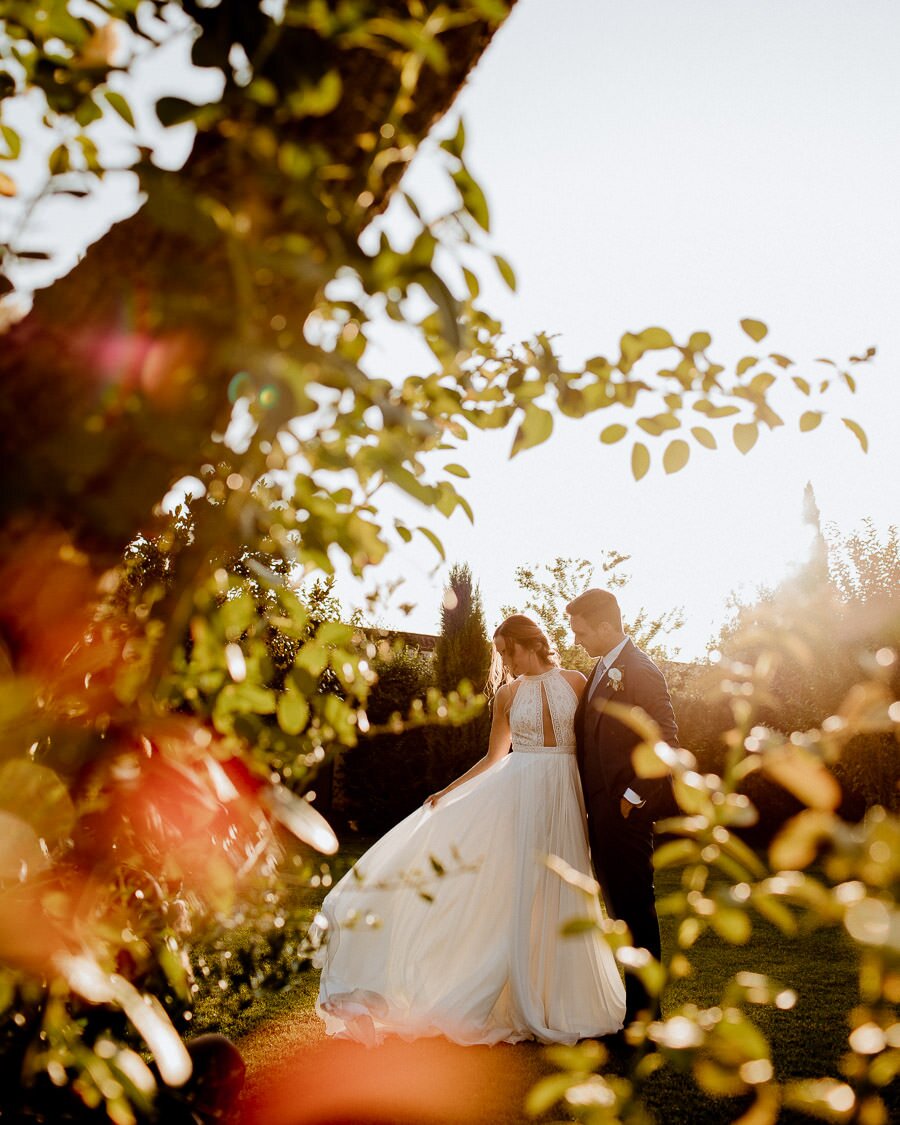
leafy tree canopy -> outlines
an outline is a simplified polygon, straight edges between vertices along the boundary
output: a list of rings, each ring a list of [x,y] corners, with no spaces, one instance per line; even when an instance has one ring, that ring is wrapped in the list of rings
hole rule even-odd
[[[590,560],[558,557],[551,563],[538,566],[519,566],[515,572],[516,582],[526,596],[523,611],[534,615],[550,639],[564,666],[585,671],[591,667],[593,661],[573,640],[565,607],[584,591],[597,584],[615,592],[628,584],[629,576],[621,569],[631,557],[608,549],[599,561],[600,575],[595,577],[597,567]],[[654,656],[665,657],[666,653],[661,638],[681,627],[683,620],[680,610],[670,610],[654,618],[642,608],[632,621],[623,621],[626,630],[638,646],[647,650]],[[511,607],[504,607],[504,615],[519,611]]]

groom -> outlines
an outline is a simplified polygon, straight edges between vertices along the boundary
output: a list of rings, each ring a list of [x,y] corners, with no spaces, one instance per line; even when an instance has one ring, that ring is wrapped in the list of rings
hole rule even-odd
[[[643,779],[636,776],[631,759],[632,751],[641,741],[640,735],[605,709],[609,702],[642,709],[659,726],[662,739],[677,746],[677,727],[665,678],[655,663],[624,634],[620,609],[613,593],[591,588],[566,606],[575,641],[597,660],[575,716],[577,756],[586,805],[592,859],[609,914],[628,924],[634,946],[646,948],[657,960],[661,955],[660,933],[655,904],[653,878],[653,830],[655,819],[677,814],[670,778]],[[636,975],[626,972],[626,1024],[644,1009],[656,1016],[659,1010]]]

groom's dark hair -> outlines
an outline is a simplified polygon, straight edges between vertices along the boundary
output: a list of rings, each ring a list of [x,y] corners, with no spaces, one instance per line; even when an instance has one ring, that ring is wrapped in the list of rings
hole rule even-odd
[[[609,591],[593,588],[584,592],[567,605],[566,612],[570,615],[574,615],[585,618],[596,624],[607,623],[614,627],[619,633],[623,631],[621,611],[615,596]]]

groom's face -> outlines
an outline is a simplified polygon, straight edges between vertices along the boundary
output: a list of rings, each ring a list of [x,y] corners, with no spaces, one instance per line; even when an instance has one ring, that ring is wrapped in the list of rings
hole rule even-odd
[[[590,656],[597,657],[605,655],[612,647],[610,643],[612,629],[606,621],[598,623],[588,618],[573,613],[570,617],[570,624],[573,631],[575,643],[581,646]]]

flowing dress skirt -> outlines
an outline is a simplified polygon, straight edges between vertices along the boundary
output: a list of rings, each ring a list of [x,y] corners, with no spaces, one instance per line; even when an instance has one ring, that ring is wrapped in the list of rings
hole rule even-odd
[[[613,954],[598,929],[562,936],[564,923],[580,917],[603,921],[598,901],[567,883],[545,863],[547,855],[556,855],[587,876],[590,869],[583,800],[574,754],[550,748],[512,753],[441,800],[436,809],[418,809],[381,838],[327,896],[323,904],[325,940],[316,957],[322,971],[317,1009],[329,1034],[375,1045],[388,1033],[408,1039],[440,1035],[461,1044],[490,1044],[534,1039],[549,1043],[568,1043],[613,1032],[622,1026],[625,1008],[624,988]]]

